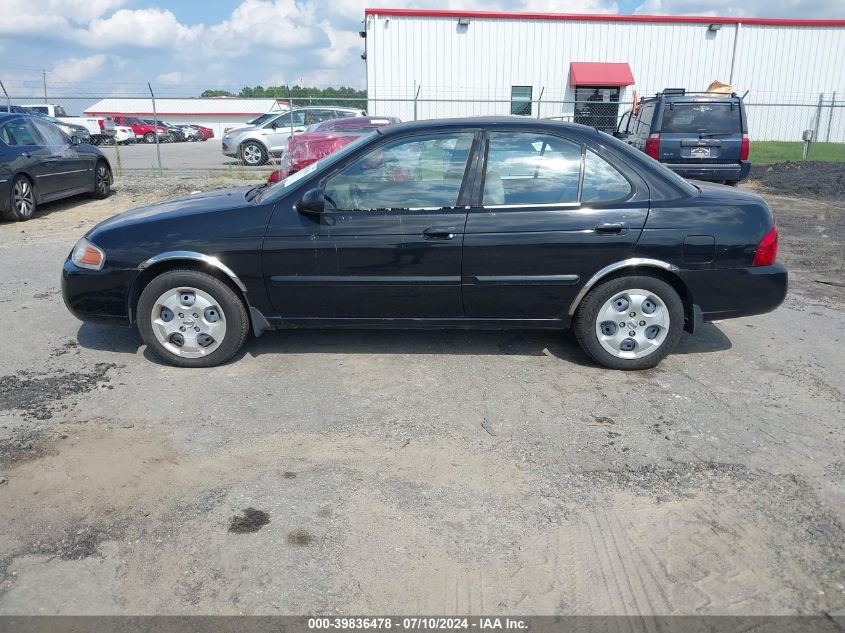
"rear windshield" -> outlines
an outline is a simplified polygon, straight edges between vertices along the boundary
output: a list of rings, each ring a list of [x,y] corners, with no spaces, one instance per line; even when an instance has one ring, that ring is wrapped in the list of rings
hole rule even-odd
[[[742,130],[740,108],[737,103],[720,103],[674,103],[671,107],[667,104],[664,108],[661,131],[667,133],[692,133],[739,134]]]

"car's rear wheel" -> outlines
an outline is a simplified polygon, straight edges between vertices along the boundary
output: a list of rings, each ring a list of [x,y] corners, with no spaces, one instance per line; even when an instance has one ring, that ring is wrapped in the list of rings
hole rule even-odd
[[[676,290],[668,283],[655,277],[644,275],[617,277],[592,289],[587,295],[579,307],[575,318],[574,328],[577,340],[586,353],[598,363],[612,369],[636,370],[654,367],[674,349],[682,334],[684,318],[684,310],[682,301]]]
[[[30,219],[34,214],[37,204],[35,191],[30,180],[25,176],[19,175],[13,179],[10,194],[10,198],[8,208],[0,212],[3,219],[11,221],[24,221]]]
[[[100,199],[106,198],[111,194],[112,174],[108,164],[103,160],[99,160],[95,166],[94,183],[94,190],[91,195],[95,198]]]
[[[150,281],[140,295],[137,310],[138,329],[144,341],[155,354],[171,365],[182,367],[209,367],[218,365],[230,359],[242,347],[249,330],[249,320],[244,303],[232,288],[212,275],[194,270],[180,269],[166,272]]]
[[[240,146],[239,153],[242,161],[246,164],[252,166],[256,166],[263,165],[268,159],[268,155],[266,149],[261,143],[254,141],[247,141]]]
[[[156,139],[155,134],[151,132],[146,132],[148,133],[145,133],[143,138],[146,143],[155,143]]]

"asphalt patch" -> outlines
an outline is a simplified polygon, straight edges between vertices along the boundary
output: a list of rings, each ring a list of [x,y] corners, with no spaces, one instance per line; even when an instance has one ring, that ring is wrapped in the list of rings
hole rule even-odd
[[[47,420],[60,408],[66,408],[61,401],[68,397],[88,392],[109,382],[107,373],[118,366],[112,363],[97,363],[91,371],[57,371],[50,373],[38,373],[22,371],[15,375],[0,376],[0,411],[21,411],[25,419]]]
[[[243,515],[236,515],[231,518],[228,530],[230,533],[241,534],[258,532],[264,526],[270,522],[270,515],[263,511],[250,507],[243,510]]]
[[[307,531],[303,529],[299,529],[288,533],[287,540],[288,544],[298,546],[309,546],[315,542],[315,537]]]

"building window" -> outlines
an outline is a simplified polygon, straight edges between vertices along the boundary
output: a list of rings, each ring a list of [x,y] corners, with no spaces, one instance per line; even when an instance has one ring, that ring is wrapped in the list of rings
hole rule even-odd
[[[532,86],[512,86],[511,97],[511,115],[531,116],[532,112]]]

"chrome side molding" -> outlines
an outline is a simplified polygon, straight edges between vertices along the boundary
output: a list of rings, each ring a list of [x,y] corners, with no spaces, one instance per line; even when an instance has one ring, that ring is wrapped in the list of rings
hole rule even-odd
[[[572,316],[580,303],[588,292],[594,286],[603,278],[617,271],[625,268],[646,267],[656,268],[673,272],[678,270],[678,267],[665,261],[646,258],[630,258],[607,265],[595,273],[582,287],[572,302],[568,311],[568,315]]]
[[[217,258],[200,253],[188,251],[171,251],[156,255],[150,258],[138,265],[138,270],[143,270],[153,265],[164,261],[177,260],[188,260],[199,261],[218,269],[229,277],[237,286],[242,292],[247,293],[247,288],[234,272]]]

